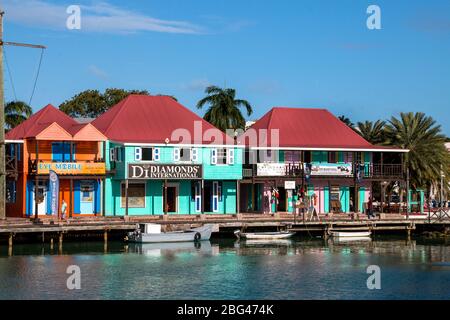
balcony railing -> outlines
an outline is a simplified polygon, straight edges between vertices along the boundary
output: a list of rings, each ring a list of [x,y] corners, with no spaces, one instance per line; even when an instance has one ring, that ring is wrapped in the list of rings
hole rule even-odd
[[[262,163],[246,166],[244,166],[243,173],[243,178],[266,177],[281,177],[300,178],[306,175],[306,164],[300,163]],[[361,173],[360,177],[363,179],[401,179],[405,178],[403,165],[399,164],[365,164],[360,167]],[[349,164],[313,164],[309,166],[311,177],[354,177],[355,167],[353,164],[347,163]]]

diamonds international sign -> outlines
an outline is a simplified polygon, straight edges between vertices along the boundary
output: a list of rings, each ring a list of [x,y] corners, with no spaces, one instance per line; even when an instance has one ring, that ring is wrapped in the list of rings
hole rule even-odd
[[[202,165],[186,164],[177,165],[167,164],[128,164],[128,178],[131,179],[195,179],[202,179]]]

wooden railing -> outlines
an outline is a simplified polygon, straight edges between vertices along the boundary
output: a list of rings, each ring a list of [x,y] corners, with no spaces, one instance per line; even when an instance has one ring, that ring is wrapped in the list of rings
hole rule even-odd
[[[405,177],[403,165],[399,164],[365,164],[360,167],[361,173],[361,178],[366,179],[402,179]],[[303,172],[305,165],[301,163],[285,163],[284,168],[284,173],[277,172],[276,176],[281,176],[285,177],[298,178],[304,176]],[[257,166],[256,164],[252,165],[244,165],[243,172],[243,177],[246,178],[258,177]],[[349,172],[348,177],[353,177],[356,169],[352,168],[352,172]],[[320,176],[320,174],[316,174],[312,176]],[[341,177],[344,175],[335,175]],[[334,176],[329,174],[326,176]]]

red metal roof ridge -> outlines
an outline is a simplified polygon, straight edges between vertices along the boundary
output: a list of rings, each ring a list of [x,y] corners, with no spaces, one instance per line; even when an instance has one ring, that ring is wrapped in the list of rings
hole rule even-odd
[[[130,97],[131,96],[141,96],[143,95],[134,94],[130,94],[124,99],[120,101],[115,105],[108,109],[105,113],[111,110],[116,107],[120,108],[119,109],[115,115],[113,117],[106,129],[104,133],[105,136],[108,137],[108,132],[112,127],[113,123],[118,119],[118,115],[123,111],[124,106]]]

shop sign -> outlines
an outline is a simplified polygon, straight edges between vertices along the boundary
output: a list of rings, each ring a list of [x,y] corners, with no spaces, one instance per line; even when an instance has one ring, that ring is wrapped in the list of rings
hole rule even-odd
[[[183,164],[179,165],[167,164],[128,164],[128,178],[131,179],[198,179],[202,179],[202,165],[195,165]]]
[[[285,184],[284,188],[287,190],[294,190],[296,188],[296,184],[295,181],[285,181],[284,184]]]
[[[105,163],[93,163],[63,162],[59,163],[55,162],[39,162],[37,168],[37,174],[49,174],[50,171],[54,171],[56,174],[65,175],[101,175],[105,174],[106,170]]]
[[[285,176],[286,174],[286,164],[282,163],[258,163],[257,166],[257,175],[260,176]]]
[[[311,169],[311,175],[322,176],[348,176],[352,175],[352,165],[350,164],[319,164],[321,165],[312,164]]]

